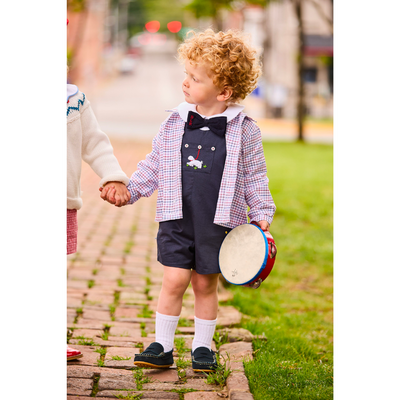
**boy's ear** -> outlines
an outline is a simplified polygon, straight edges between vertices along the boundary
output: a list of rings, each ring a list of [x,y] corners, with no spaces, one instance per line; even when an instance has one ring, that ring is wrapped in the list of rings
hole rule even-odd
[[[232,89],[225,87],[220,93],[217,97],[217,100],[222,101],[226,101],[231,97],[233,93]]]

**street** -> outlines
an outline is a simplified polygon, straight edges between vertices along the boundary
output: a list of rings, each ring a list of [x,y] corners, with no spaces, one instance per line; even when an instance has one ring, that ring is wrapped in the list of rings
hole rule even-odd
[[[184,78],[183,66],[174,58],[175,54],[145,54],[138,62],[136,71],[132,74],[120,75],[101,91],[97,97],[90,99],[94,111],[102,129],[111,137],[118,137],[149,141],[158,131],[160,125],[169,114],[164,110],[173,108],[183,101],[184,97],[181,90],[181,84]]]

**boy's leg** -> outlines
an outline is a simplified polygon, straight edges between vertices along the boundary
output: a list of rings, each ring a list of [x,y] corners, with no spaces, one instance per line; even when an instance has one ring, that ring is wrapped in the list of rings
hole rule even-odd
[[[165,352],[172,350],[174,345],[174,336],[182,306],[182,299],[190,281],[191,271],[184,269],[165,266],[162,286],[158,302],[156,317],[156,342],[162,344]]]
[[[164,272],[162,286],[158,300],[157,311],[158,313],[166,315],[179,316],[181,311],[183,296],[190,282],[192,271],[189,269],[170,267],[164,266]]]
[[[191,281],[195,297],[195,313],[196,317],[206,320],[214,320],[217,318],[218,306],[218,298],[217,291],[219,279],[219,274],[211,274],[201,275],[194,271],[192,271]]]
[[[215,354],[211,349],[211,345],[217,321],[218,300],[217,291],[219,278],[219,274],[213,274],[201,275],[193,271],[191,281],[195,296],[195,334],[192,346],[192,367],[194,371],[210,372],[217,368],[217,362]]]
[[[174,336],[182,306],[183,295],[190,281],[191,270],[184,269],[165,266],[162,287],[158,302],[156,317],[156,341],[151,344],[141,353],[135,356],[134,364],[140,367],[163,368],[167,368],[173,364],[173,356]]]
[[[197,348],[204,347],[211,351],[211,345],[217,321],[218,301],[217,291],[219,278],[219,274],[212,274],[202,275],[192,271],[192,280],[191,280],[195,296],[195,334],[192,346],[193,353]]]

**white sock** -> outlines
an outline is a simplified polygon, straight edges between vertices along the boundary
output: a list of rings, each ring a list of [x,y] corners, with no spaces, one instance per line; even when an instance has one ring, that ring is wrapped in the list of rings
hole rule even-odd
[[[173,316],[161,314],[156,311],[156,323],[155,332],[156,336],[155,341],[159,343],[163,346],[165,352],[171,351],[174,346],[174,338],[175,332],[180,316]]]
[[[217,319],[213,320],[205,320],[195,317],[195,333],[192,345],[192,351],[196,350],[199,347],[205,347],[211,350],[211,345],[217,322]]]

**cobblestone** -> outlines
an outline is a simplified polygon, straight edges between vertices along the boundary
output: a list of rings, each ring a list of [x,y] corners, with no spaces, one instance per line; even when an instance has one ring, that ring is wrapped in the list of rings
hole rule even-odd
[[[236,342],[234,343],[229,343],[225,344],[220,347],[220,354],[224,356],[228,354],[231,361],[243,361],[243,359],[252,359],[252,343],[244,342]]]
[[[227,380],[227,387],[228,393],[231,397],[232,392],[250,392],[250,391],[247,379],[244,373],[245,372],[237,372],[233,371]]]
[[[252,394],[248,392],[234,391],[232,391],[230,396],[230,400],[253,400],[254,398]]]
[[[185,400],[221,400],[223,398],[220,393],[200,392],[193,392],[185,394],[184,399]]]
[[[67,378],[67,394],[82,395],[86,396],[91,394],[92,390],[93,381],[91,379],[73,378]]]
[[[102,330],[90,329],[76,329],[73,331],[73,335],[72,338],[74,339],[78,337],[85,336],[83,337],[89,338],[100,337],[103,332]]]

